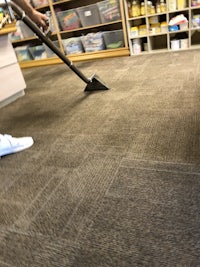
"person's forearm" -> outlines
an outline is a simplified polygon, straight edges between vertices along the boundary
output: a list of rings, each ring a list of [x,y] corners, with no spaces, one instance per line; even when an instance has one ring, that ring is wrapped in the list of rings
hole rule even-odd
[[[48,18],[46,15],[38,11],[34,8],[31,5],[28,1],[29,0],[13,0],[16,4],[17,5],[24,10],[25,14],[34,22],[39,26],[43,28],[43,30],[46,30],[48,26],[47,24]]]
[[[33,14],[34,10],[34,9],[28,1],[24,0],[13,0],[13,2],[15,2],[18,6],[22,8],[22,10],[24,10],[27,15],[31,16]]]

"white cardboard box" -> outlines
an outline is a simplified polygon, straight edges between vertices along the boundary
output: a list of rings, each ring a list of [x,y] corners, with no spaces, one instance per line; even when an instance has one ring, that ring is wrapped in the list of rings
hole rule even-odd
[[[8,37],[8,35],[4,35],[0,36],[0,68],[17,62],[17,60],[16,55]]]

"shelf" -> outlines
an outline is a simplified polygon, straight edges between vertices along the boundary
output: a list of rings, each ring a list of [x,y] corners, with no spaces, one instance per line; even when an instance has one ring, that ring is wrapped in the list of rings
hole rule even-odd
[[[187,51],[189,49],[187,48],[180,48],[176,50],[170,49],[170,52],[174,52]]]
[[[193,45],[191,44],[190,48],[193,49],[200,49],[200,43],[199,45],[197,44],[198,45]]]
[[[150,32],[148,36],[151,37],[157,36],[166,35],[169,33],[167,32],[162,32],[164,33],[161,32],[157,33],[150,34]]]
[[[149,36],[147,35],[137,35],[139,36],[130,37],[131,41],[132,40],[140,38],[147,38]]]
[[[196,31],[200,32],[200,27],[193,27],[195,28],[190,28],[191,31]]]
[[[130,18],[129,16],[128,21],[136,20],[145,18],[147,16],[137,16],[139,17],[134,17]]]
[[[49,5],[43,5],[39,7],[34,8],[39,11],[45,9],[49,9]]]
[[[128,39],[131,55],[135,56],[132,45],[135,39],[141,39],[141,48],[138,49],[143,49],[144,43],[146,43],[148,48],[148,53],[172,52],[176,50],[171,50],[171,42],[173,37],[174,38],[176,34],[178,39],[188,39],[188,48],[181,49],[175,51],[183,51],[190,49],[196,49],[200,48],[200,27],[189,27],[193,25],[192,22],[193,14],[196,15],[200,14],[200,6],[191,7],[191,0],[187,0],[186,3],[187,7],[173,10],[168,10],[169,0],[164,0],[166,4],[167,8],[166,12],[157,13],[153,14],[147,14],[144,16],[140,16],[133,18],[129,17],[130,11],[130,6],[128,6],[128,0],[124,0],[125,10],[125,16],[128,34],[129,39]],[[167,24],[166,25],[165,32],[159,32],[151,34],[149,30],[144,36],[137,35],[139,36],[132,36],[130,31],[131,27],[139,26],[144,24],[148,30],[150,26],[150,17],[158,16],[159,23],[165,20]],[[177,31],[169,31],[169,22],[172,17],[182,13],[187,19],[188,21],[188,28],[183,28]],[[147,12],[147,1],[145,1],[145,7]],[[140,23],[137,19],[142,19],[142,22]],[[143,41],[142,38],[147,38]],[[138,55],[143,54],[142,52]]]
[[[73,1],[71,0],[62,0],[57,2],[52,2],[52,5],[55,6],[65,3]]]
[[[182,12],[189,11],[189,7],[182,9],[177,10],[179,9],[177,9],[172,11],[168,11],[169,14],[173,13],[177,13]]]
[[[149,51],[149,53],[156,53],[161,52],[159,53],[164,53],[168,52],[168,51],[167,47],[166,49],[157,49],[153,50],[155,49]]]
[[[141,16],[133,17],[130,18],[129,16],[127,19],[129,21],[139,19],[145,18],[148,17],[157,16],[166,15],[166,13],[157,13],[153,14],[149,14]]]
[[[32,37],[31,37],[18,40],[12,41],[13,46],[14,45],[17,44],[24,43],[36,40],[37,40],[41,41],[40,40],[36,35]],[[51,33],[51,36],[56,36],[57,34],[58,33],[55,32]]]
[[[188,29],[175,31],[169,31],[170,36],[171,34],[175,34],[179,33],[188,32],[189,31],[189,27]]]
[[[199,9],[200,9],[200,6],[193,6],[189,8],[192,10]]]
[[[88,60],[100,59],[114,57],[124,56],[128,56],[131,54],[130,53],[129,49],[124,47],[125,48],[113,49],[105,50],[87,53],[76,54],[67,56],[67,58],[73,62],[78,62]],[[55,57],[53,58],[49,58],[45,59],[35,60],[21,62],[19,63],[21,68],[28,68],[32,67],[43,66],[51,64],[57,64],[62,63],[61,59],[57,58],[59,57]]]
[[[159,53],[167,53],[168,51],[168,49],[160,49],[156,50],[142,51],[141,53],[135,54],[133,55],[136,56],[140,56],[152,54]]]
[[[147,55],[150,53],[147,51],[143,51],[137,54],[134,54],[134,56],[138,56]]]
[[[166,11],[165,13],[161,12],[160,13],[150,14],[147,15],[147,17],[158,16],[166,15]]]
[[[12,44],[18,44],[26,42],[28,42],[38,39],[37,36],[33,36],[33,37],[26,38],[18,40],[12,41]]]
[[[120,23],[122,23],[122,20],[116,20],[118,21],[114,21],[106,23],[94,25],[90,26],[84,27],[79,28],[65,31],[60,31],[60,34],[73,32],[82,31],[90,29],[97,28],[101,27],[115,24]]]
[[[167,32],[163,33],[161,32],[159,33],[149,34],[151,33],[144,35],[137,35],[139,36],[130,37],[131,40],[140,38],[144,38],[157,36],[166,35],[169,33]]]

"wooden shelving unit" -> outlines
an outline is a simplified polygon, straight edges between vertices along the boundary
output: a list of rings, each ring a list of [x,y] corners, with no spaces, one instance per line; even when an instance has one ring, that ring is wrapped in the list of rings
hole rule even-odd
[[[59,44],[61,51],[64,52],[63,44],[62,39],[67,39],[65,38],[76,36],[80,36],[85,33],[92,32],[97,29],[100,31],[105,31],[121,29],[123,30],[124,42],[124,47],[120,48],[84,53],[71,55],[67,55],[68,58],[74,62],[79,61],[98,59],[103,58],[123,56],[127,56],[130,55],[127,36],[125,16],[124,13],[124,4],[123,0],[119,0],[120,5],[121,19],[116,21],[94,25],[86,27],[81,27],[76,29],[64,31],[60,29],[55,10],[57,8],[62,8],[62,10],[80,7],[96,3],[101,1],[89,0],[79,1],[67,0],[63,0],[55,2],[48,0],[49,5],[42,6],[37,10],[42,11],[47,10],[51,11],[52,17],[53,22],[55,29],[50,38],[53,40],[57,40]],[[54,64],[58,64],[62,62],[57,56],[52,58],[43,59],[37,60],[25,61],[19,63],[22,68],[26,68],[30,67],[47,65]],[[22,40],[14,41],[13,44],[14,47],[19,47],[17,46],[33,43],[38,43],[37,37],[27,38]]]
[[[134,17],[130,17],[129,14],[128,0],[124,0],[125,11],[125,15],[127,27],[127,31],[128,39],[130,50],[130,54],[134,56],[139,55],[150,53],[166,52],[181,51],[191,49],[195,49],[200,48],[200,27],[193,27],[193,19],[194,15],[200,14],[200,6],[192,6],[192,0],[186,0],[185,7],[178,9],[170,10],[170,5],[169,0],[165,0],[166,6],[166,12],[152,14],[148,14],[147,9],[147,1],[144,1],[145,5],[145,10],[146,14],[143,16]],[[173,31],[169,31],[168,26],[170,19],[181,14],[183,14],[187,18],[188,22],[188,27],[182,30]],[[158,15],[158,21],[161,22],[166,21],[167,25],[167,31],[163,32],[159,32],[151,33],[150,19]],[[133,36],[131,32],[131,28],[142,24],[146,26],[147,33],[142,35]],[[172,41],[176,40],[181,42],[182,38],[188,41],[188,45],[184,47],[180,47],[175,50],[172,46]],[[134,43],[139,42],[141,45],[141,52],[137,53],[134,49]]]

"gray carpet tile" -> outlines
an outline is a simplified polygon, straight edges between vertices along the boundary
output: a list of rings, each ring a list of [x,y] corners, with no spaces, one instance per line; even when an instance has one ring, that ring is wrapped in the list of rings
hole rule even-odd
[[[199,193],[200,174],[194,174],[191,176],[188,172],[166,171],[156,169],[147,169],[143,165],[143,169],[139,168],[120,168],[112,184],[104,198],[100,204],[99,209],[91,223],[86,230],[85,237],[81,241],[83,246],[87,243],[87,249],[83,248],[84,256],[77,259],[81,262],[84,258],[92,260],[90,257],[86,257],[86,253],[95,253],[94,258],[100,254],[106,254],[107,257],[99,257],[99,262],[88,263],[82,266],[115,266],[198,266],[200,259],[200,235],[199,224],[200,214],[198,205],[200,200]],[[109,255],[112,255],[113,251],[119,256],[120,254],[127,256],[127,262],[119,261],[115,264],[115,255],[109,262]]]
[[[16,136],[32,135],[35,141],[34,145],[26,151],[0,158],[0,266],[15,267],[136,267],[143,266],[196,267],[200,266],[200,196],[199,186],[200,180],[200,110],[199,106],[200,90],[199,66],[200,54],[199,50],[170,53],[165,53],[135,57],[125,57],[83,62],[75,64],[89,77],[94,71],[110,86],[112,90],[89,93],[84,92],[85,84],[63,64],[22,70],[28,87],[25,96],[1,109],[0,124],[2,133],[9,133]]]

